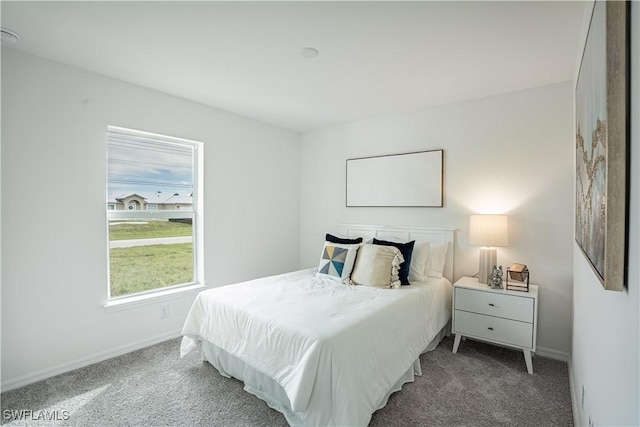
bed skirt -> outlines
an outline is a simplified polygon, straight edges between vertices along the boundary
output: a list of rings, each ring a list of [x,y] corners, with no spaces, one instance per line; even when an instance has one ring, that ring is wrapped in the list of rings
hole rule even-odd
[[[282,413],[291,426],[301,426],[305,425],[303,414],[292,411],[290,403],[285,390],[276,382],[266,375],[246,364],[224,350],[205,340],[202,340],[203,359],[211,364],[224,376],[228,378],[232,377],[244,382],[244,390],[266,402],[268,406]],[[400,377],[396,383],[380,401],[376,410],[384,407],[392,393],[400,390],[405,383],[413,382],[416,375],[422,375],[420,360],[416,359],[411,367]],[[436,336],[422,353],[434,350],[444,337],[450,335],[451,323],[449,322]],[[322,410],[323,402],[312,395],[312,400],[307,411]]]

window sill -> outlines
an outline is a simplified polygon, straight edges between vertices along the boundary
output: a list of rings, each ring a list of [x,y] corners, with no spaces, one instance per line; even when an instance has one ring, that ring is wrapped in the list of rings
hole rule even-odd
[[[104,308],[106,312],[113,312],[130,309],[141,306],[178,298],[198,293],[207,287],[202,284],[194,284],[192,285],[145,294],[126,297],[111,300],[104,304]]]

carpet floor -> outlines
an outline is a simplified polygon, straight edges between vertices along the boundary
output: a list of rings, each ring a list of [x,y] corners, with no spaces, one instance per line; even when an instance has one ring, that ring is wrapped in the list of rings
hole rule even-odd
[[[287,426],[284,416],[244,390],[240,381],[223,377],[210,364],[200,361],[200,351],[194,351],[182,360],[178,359],[180,339],[175,339],[1,394],[1,424],[16,426]],[[423,374],[391,396],[386,406],[374,413],[369,426],[573,426],[567,363],[540,357],[533,358],[534,375],[527,375],[523,353],[469,340],[463,341],[457,354],[451,354],[452,338],[446,338],[435,350],[420,357]],[[52,421],[41,419],[54,416]]]

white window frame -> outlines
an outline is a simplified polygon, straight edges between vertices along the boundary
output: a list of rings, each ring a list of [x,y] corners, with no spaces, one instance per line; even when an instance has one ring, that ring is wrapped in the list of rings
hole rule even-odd
[[[187,145],[193,148],[194,164],[193,176],[194,182],[192,210],[112,210],[106,209],[107,247],[107,301],[104,305],[107,310],[121,309],[157,301],[159,299],[170,299],[181,295],[185,292],[198,292],[204,287],[204,283],[203,200],[203,146],[202,142],[114,126],[108,126],[108,132],[112,132],[139,138],[144,138],[158,142],[183,146]],[[193,250],[194,278],[192,282],[159,288],[138,293],[112,297],[111,293],[110,278],[109,221],[121,219],[134,219],[137,218],[162,219],[179,219],[188,218],[192,219],[193,235]],[[108,142],[108,136],[104,139]]]

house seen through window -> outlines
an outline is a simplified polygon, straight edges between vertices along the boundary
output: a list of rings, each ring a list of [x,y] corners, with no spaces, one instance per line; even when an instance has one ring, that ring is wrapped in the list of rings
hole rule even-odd
[[[202,143],[111,126],[109,126],[107,136],[107,182],[106,207],[109,236],[109,297],[114,298],[198,283],[199,265],[202,255],[198,250],[198,223],[201,212],[201,201],[198,196]]]

